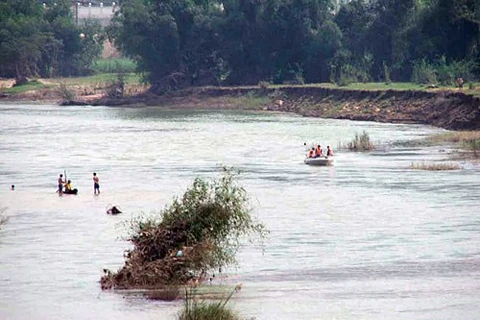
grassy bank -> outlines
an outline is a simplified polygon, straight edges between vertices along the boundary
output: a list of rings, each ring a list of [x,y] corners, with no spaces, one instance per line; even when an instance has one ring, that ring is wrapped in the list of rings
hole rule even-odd
[[[77,98],[87,96],[102,95],[106,94],[111,86],[119,81],[120,74],[112,73],[103,73],[90,76],[80,77],[38,79],[30,80],[27,84],[19,86],[13,86],[14,81],[12,79],[0,81],[0,92],[8,97],[7,99],[18,100],[47,101],[54,100],[63,100],[67,91],[71,93],[68,95]],[[135,73],[126,73],[122,74],[125,89],[124,92],[126,96],[143,92],[148,88],[142,82],[141,76]]]
[[[444,90],[451,91],[460,91],[469,94],[480,96],[480,83],[472,83],[471,89],[469,86],[465,86],[461,90],[454,86],[437,86],[434,88],[421,84],[409,82],[396,82],[388,84],[380,82],[371,82],[367,83],[352,83],[342,87],[332,83],[322,83],[298,85],[287,85],[291,87],[311,87],[328,88],[352,90],[380,91],[384,90],[407,91],[440,91]],[[286,85],[268,85],[272,88],[278,88],[285,87]]]
[[[136,66],[130,59],[104,59],[99,60],[95,63],[98,74],[92,76],[63,78],[39,79],[23,86],[15,87],[5,87],[0,84],[0,91],[7,93],[19,93],[34,89],[38,89],[45,88],[45,84],[60,82],[66,83],[69,85],[94,85],[105,82],[115,80],[119,71],[125,73],[128,84],[141,84],[141,77],[134,72]],[[434,91],[445,90],[458,91],[460,90],[452,86],[443,86],[436,88],[428,88],[427,86],[409,82],[399,82],[387,84],[383,83],[372,82],[370,83],[354,83],[344,86],[340,86],[330,83],[301,84],[281,85],[265,84],[269,88],[278,89],[291,87],[320,88],[329,88],[349,90],[381,91],[385,90],[406,91]],[[465,88],[461,90],[465,93],[480,96],[480,84],[474,83],[473,89]],[[258,86],[237,86],[232,88],[258,88]]]

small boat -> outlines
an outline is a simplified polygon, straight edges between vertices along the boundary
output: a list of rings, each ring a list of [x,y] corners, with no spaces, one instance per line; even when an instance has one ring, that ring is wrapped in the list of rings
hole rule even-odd
[[[317,157],[315,158],[306,158],[304,161],[304,163],[308,165],[319,166],[329,166],[333,165],[334,161],[335,160],[331,157]]]
[[[65,190],[64,189],[63,194],[72,194],[76,195],[78,192],[79,191],[75,188],[75,189],[69,190]]]

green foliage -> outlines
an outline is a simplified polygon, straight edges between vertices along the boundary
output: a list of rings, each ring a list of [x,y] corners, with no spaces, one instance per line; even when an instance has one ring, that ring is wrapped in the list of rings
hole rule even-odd
[[[93,70],[98,73],[132,73],[136,71],[137,65],[135,61],[131,59],[127,58],[111,58],[107,59],[102,59],[96,60],[93,66]]]
[[[355,138],[350,142],[347,145],[347,149],[354,151],[370,151],[374,149],[375,148],[373,144],[370,140],[369,134],[365,131],[363,131],[363,132],[360,136],[357,132],[355,135]]]
[[[2,89],[2,92],[7,93],[14,94],[26,92],[32,90],[36,90],[48,87],[48,86],[36,80],[31,80],[33,81],[27,81],[25,84],[21,85],[14,85],[13,87],[9,88]]]
[[[128,240],[132,242],[135,247],[127,255],[128,259],[124,267],[115,274],[109,273],[102,277],[102,288],[148,288],[170,284],[184,284],[193,279],[202,279],[205,272],[224,266],[236,263],[235,255],[245,237],[256,235],[262,239],[266,234],[265,227],[253,219],[250,213],[246,191],[235,183],[235,175],[230,171],[225,171],[221,178],[210,182],[197,178],[181,198],[175,198],[171,205],[165,208],[158,216],[139,220],[130,221],[130,233]]]
[[[437,79],[436,70],[434,66],[430,64],[424,59],[422,59],[422,60],[414,62],[412,74],[412,82],[420,84],[435,84],[437,83]]]
[[[17,83],[24,83],[27,77],[45,77],[83,75],[89,72],[93,59],[100,55],[102,47],[103,38],[100,26],[90,22],[83,26],[79,27],[74,24],[70,8],[71,2],[67,0],[57,0],[53,5],[49,1],[45,9],[40,1],[32,0],[5,0],[0,3],[0,76],[17,78]],[[80,37],[82,33],[84,37]]]
[[[455,85],[457,77],[461,77],[465,79],[472,79],[474,76],[474,72],[477,68],[477,63],[472,60],[453,61],[449,63],[444,55],[443,57],[434,63],[430,63],[424,59],[413,62],[412,81],[421,84],[434,84],[438,82],[443,85]]]
[[[480,2],[469,0],[414,0],[350,1],[316,0],[291,1],[283,0],[253,1],[236,1],[122,0],[108,30],[108,35],[126,56],[134,60],[138,68],[158,91],[163,92],[192,85],[255,84],[266,79],[275,84],[290,83],[298,84],[329,81],[341,85],[358,82],[381,81],[386,83],[411,81],[452,85],[456,77],[461,76],[468,82],[476,80],[480,72],[477,64],[480,42]],[[96,71],[111,72],[116,69],[121,72],[133,72],[133,65],[111,65],[105,62],[94,65],[102,49],[104,34],[102,28],[91,21],[79,26],[75,25],[69,0],[46,0],[46,9],[38,0],[2,0],[0,4],[0,77],[16,77],[19,83],[25,82],[28,77],[49,77],[87,75]]]
[[[232,291],[229,296],[223,298],[216,302],[197,301],[195,298],[195,291],[193,290],[191,291],[187,289],[185,293],[184,305],[182,310],[178,317],[178,320],[240,320],[240,317],[236,313],[226,306],[226,305],[231,298],[235,291]]]

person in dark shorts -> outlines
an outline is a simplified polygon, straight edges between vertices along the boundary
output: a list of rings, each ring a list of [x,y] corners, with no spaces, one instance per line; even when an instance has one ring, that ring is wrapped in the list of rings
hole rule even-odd
[[[60,174],[58,180],[58,188],[57,192],[60,194],[64,193],[63,192],[63,186],[65,182],[63,179],[63,174]]]
[[[94,171],[93,175],[94,187],[94,194],[100,194],[99,178],[98,177]]]

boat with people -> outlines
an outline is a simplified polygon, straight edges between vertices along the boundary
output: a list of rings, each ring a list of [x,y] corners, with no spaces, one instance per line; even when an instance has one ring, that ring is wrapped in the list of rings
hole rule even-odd
[[[330,166],[334,164],[334,160],[333,157],[320,157],[308,158],[309,157],[305,158],[304,163],[308,165],[319,166]]]
[[[333,165],[334,161],[333,156],[333,151],[330,146],[327,146],[326,155],[323,154],[323,151],[320,144],[318,144],[317,147],[312,147],[307,154],[304,163],[308,165],[319,166],[329,166]],[[306,143],[303,144],[306,145]]]

